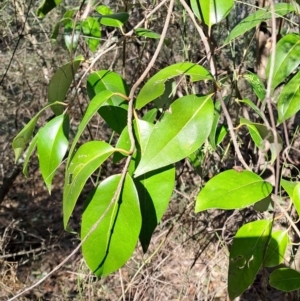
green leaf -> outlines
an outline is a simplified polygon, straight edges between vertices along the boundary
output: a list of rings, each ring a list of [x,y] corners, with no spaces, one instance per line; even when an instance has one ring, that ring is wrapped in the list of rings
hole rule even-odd
[[[271,164],[273,164],[276,159],[282,148],[283,143],[281,138],[277,132],[277,141],[278,145],[276,145],[273,133],[273,131],[265,125],[264,124],[254,123],[246,119],[242,118],[240,120],[240,124],[242,125],[246,125],[253,140],[258,148],[259,148],[266,153],[270,148],[271,154]]]
[[[233,0],[207,0],[203,1],[197,0],[191,0],[190,2],[194,13],[198,18],[199,19],[204,21],[204,23],[210,27],[214,24],[215,24],[221,21],[228,15],[231,10],[233,6],[234,2]]]
[[[221,108],[220,103],[221,102],[217,101],[215,103],[214,113],[214,117],[211,131],[209,136],[209,140],[210,144],[214,151],[215,149],[216,151],[217,143],[217,132],[220,116]]]
[[[281,179],[280,184],[284,189],[291,199],[293,198],[293,195],[294,189],[298,183],[297,182],[293,182],[285,180],[286,179]]]
[[[102,91],[107,90],[112,92],[119,93],[125,96],[129,95],[129,89],[122,77],[117,73],[106,70],[99,70],[101,71],[94,72],[89,75],[87,82],[87,89],[90,100],[96,95]],[[113,130],[120,134],[123,130],[127,124],[127,119],[128,101],[122,97],[118,95],[114,95],[106,101],[99,109],[99,114],[107,123]]]
[[[28,177],[28,168],[29,160],[33,153],[35,149],[37,144],[38,134],[39,133],[37,133],[32,140],[27,150],[26,155],[24,160],[23,169],[23,174],[26,176],[24,177]]]
[[[119,196],[112,206],[108,209],[112,201],[121,179],[121,175],[114,175],[104,180],[88,197],[88,204],[82,216],[81,239],[84,238],[99,219],[104,216],[103,220],[99,224],[96,229],[87,239],[82,246],[82,250],[84,258],[88,266],[97,277],[105,276],[121,268],[131,256],[137,243],[141,227],[141,216],[137,192],[135,186],[131,178],[127,173],[121,192]]]
[[[201,97],[193,95],[189,95],[178,99],[173,103],[160,121],[154,127],[149,138],[145,143],[145,149],[140,162],[135,173],[135,178],[150,171],[166,166],[181,160],[191,154],[201,146],[207,138],[211,130],[213,119],[213,104],[210,95]]]
[[[278,230],[279,231],[272,232],[271,237],[268,244],[265,255],[264,264],[264,266],[269,267],[274,267],[282,263],[283,261],[287,246],[289,243],[289,237],[286,231]]]
[[[175,168],[169,165],[169,166],[153,171],[134,179],[135,184],[138,192],[142,217],[142,226],[140,234],[140,240],[144,253],[147,251],[152,235],[156,227],[160,221],[168,206],[175,184]]]
[[[228,291],[230,300],[233,300],[244,292],[253,282],[257,273],[263,265],[265,250],[266,252],[266,246],[270,237],[272,225],[271,221],[263,220],[259,220],[243,225],[236,234],[233,240],[233,244],[230,250],[230,257],[228,275]]]
[[[69,115],[59,115],[53,119],[48,122],[44,127],[39,130],[37,141],[37,152],[39,161],[39,165],[42,176],[50,194],[51,192],[51,188],[52,180],[54,176],[57,169],[61,163],[67,151],[68,147],[69,125]]]
[[[269,196],[257,202],[253,205],[253,209],[260,212],[263,212],[268,210],[271,203],[272,204],[273,202],[271,196]]]
[[[128,130],[127,125],[123,130],[118,140],[116,145],[116,149],[122,149],[129,152],[131,145]],[[115,152],[113,156],[113,163],[117,163],[125,157],[126,157],[126,155],[122,153],[119,152]]]
[[[113,147],[105,142],[101,141],[91,141],[86,143],[79,147],[79,148],[73,157],[67,169],[66,173],[63,196],[63,207],[64,227],[67,228],[67,224],[75,206],[77,200],[87,180],[114,151]]]
[[[72,62],[66,64],[58,69],[52,77],[49,84],[48,91],[48,103],[51,104],[57,101],[64,102],[68,90],[71,84],[79,66],[81,61],[83,60],[83,56],[79,56]],[[52,107],[53,112],[57,115],[63,114],[63,106],[59,105],[56,105]]]
[[[36,15],[40,18],[44,18],[46,14],[52,10],[54,8],[59,5],[62,1],[63,0],[44,0],[40,5],[37,10]]]
[[[56,101],[55,103],[47,105],[34,116],[24,127],[17,135],[14,139],[12,144],[15,154],[15,162],[17,162],[19,158],[20,158],[31,138],[37,122],[41,114],[49,107],[56,105]]]
[[[212,75],[204,67],[188,62],[178,63],[167,67],[161,70],[148,80],[146,84],[142,88],[139,93],[136,100],[136,108],[140,109],[153,100],[157,98],[163,94],[165,89],[165,82],[169,79],[182,75],[186,76],[190,76],[190,81],[194,82],[202,80],[213,80]]]
[[[285,292],[289,292],[300,288],[300,273],[292,269],[288,268],[279,268],[272,272],[270,276],[269,282],[271,286],[277,289]]]
[[[263,101],[265,98],[266,94],[266,90],[264,85],[262,81],[258,75],[250,72],[251,71],[247,71],[247,73],[242,76],[248,81],[249,85],[250,84],[259,100]]]
[[[293,191],[293,195],[292,200],[296,209],[297,212],[300,217],[300,183],[298,183],[295,187]]]
[[[268,6],[265,8],[261,8],[256,12],[250,15],[239,23],[236,27],[232,29],[230,33],[225,42],[226,44],[238,37],[241,36],[264,21],[271,19],[271,12]],[[295,9],[292,4],[284,3],[275,3],[274,6],[275,14],[277,17],[286,15],[287,14],[296,10]]]
[[[90,17],[88,16],[86,20],[82,21],[81,24],[82,30],[85,37],[86,42],[89,48],[92,52],[95,52],[100,42],[101,35],[101,31],[100,26],[96,18]]]
[[[260,108],[257,107],[251,100],[247,99],[241,99],[243,100],[238,100],[238,102],[244,103],[246,104],[254,110],[256,114],[257,113],[263,120],[264,118],[263,113]]]
[[[278,115],[278,123],[281,123],[286,120],[295,115],[300,109],[300,72],[296,72],[298,73],[285,85],[280,93],[279,98],[277,103]]]
[[[245,208],[266,197],[272,192],[272,185],[253,172],[247,171],[238,172],[234,170],[228,170],[217,175],[208,181],[197,197],[196,203],[195,212],[211,209],[223,209],[228,210]]]
[[[67,168],[73,155],[74,150],[79,139],[85,128],[88,123],[97,112],[103,103],[104,103],[110,98],[113,96],[113,93],[109,91],[105,90],[98,94],[93,98],[89,104],[87,109],[78,127],[78,129],[71,146],[70,149],[67,162]]]
[[[99,19],[99,21],[102,25],[114,27],[121,27],[128,21],[129,15],[129,14],[125,12],[115,13],[108,7],[104,5],[101,5],[95,8],[95,10],[102,16]]]
[[[142,120],[152,123],[154,123],[158,112],[159,111],[155,108],[148,110],[142,118]]]
[[[300,50],[300,38],[298,34],[291,33],[287,35],[280,39],[276,46],[276,51],[275,60],[274,71],[271,88],[273,90],[291,74],[298,66],[300,62],[299,52]],[[270,64],[270,58],[269,58],[267,67],[266,72],[269,78]]]
[[[136,35],[141,37],[145,37],[155,39],[159,39],[160,37],[160,35],[156,33],[151,30],[143,28],[137,28],[135,31]]]

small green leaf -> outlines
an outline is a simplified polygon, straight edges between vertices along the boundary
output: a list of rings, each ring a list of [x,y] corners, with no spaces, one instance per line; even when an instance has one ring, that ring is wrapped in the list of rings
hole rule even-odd
[[[266,197],[272,192],[272,185],[254,173],[246,170],[239,172],[232,170],[228,170],[221,173],[209,180],[197,196],[195,212],[211,209],[223,209],[228,210],[245,208]]]
[[[272,272],[270,276],[269,282],[271,286],[277,289],[285,292],[289,292],[300,288],[300,273],[292,269],[288,268],[279,268]]]
[[[243,100],[238,100],[238,102],[244,103],[246,104],[254,110],[256,114],[257,113],[263,120],[264,118],[263,113],[260,108],[257,107],[251,100],[247,99],[241,99]]]
[[[277,103],[278,115],[278,123],[281,123],[286,120],[295,115],[300,109],[300,72],[296,72],[298,73],[285,85],[280,93],[279,98]]]
[[[158,111],[158,109],[154,108],[152,109],[151,109],[148,111],[146,113],[142,118],[142,120],[146,121],[150,123],[154,123],[156,119]]]
[[[121,27],[128,21],[129,15],[129,14],[125,12],[115,13],[108,7],[104,5],[101,5],[95,8],[95,10],[102,16],[99,19],[99,21],[102,25],[114,27]]]
[[[127,174],[120,194],[112,206],[108,209],[120,183],[121,175],[114,175],[104,180],[89,196],[87,202],[87,206],[82,216],[81,239],[85,238],[91,229],[100,218],[103,218],[95,230],[82,245],[82,250],[84,258],[88,266],[97,277],[105,276],[121,268],[131,256],[137,243],[141,227],[141,215],[139,205],[139,200],[135,186],[131,177]]]
[[[266,251],[265,255],[264,264],[265,267],[274,267],[282,263],[284,259],[284,257],[288,243],[289,243],[289,237],[286,231],[278,230],[279,231],[272,232]]]
[[[265,7],[267,8],[261,8],[256,12],[250,15],[239,23],[237,26],[232,29],[230,33],[225,42],[226,44],[238,37],[241,36],[264,21],[271,19],[272,15],[270,10],[269,7]],[[286,3],[274,3],[274,8],[276,17],[283,16],[291,12],[295,11],[295,9],[292,4]]]
[[[84,57],[78,56],[72,63],[68,63],[58,69],[52,77],[49,84],[48,89],[48,103],[51,104],[57,101],[64,102],[68,90],[71,84],[79,66]],[[56,106],[52,106],[52,109],[55,114],[58,115],[62,114],[63,110],[63,106],[59,105],[54,105]]]
[[[40,5],[37,10],[36,15],[40,18],[44,18],[48,12],[49,12],[54,8],[59,5],[62,1],[63,0],[44,0]]]
[[[266,94],[266,90],[264,85],[262,81],[258,75],[250,72],[251,71],[247,71],[247,73],[242,76],[248,81],[248,82],[252,87],[255,93],[259,100],[263,101],[265,98]]]
[[[113,92],[112,92],[105,90],[98,94],[93,98],[89,104],[87,109],[78,127],[78,130],[74,138],[71,146],[70,149],[67,162],[67,168],[73,155],[74,150],[79,139],[85,128],[88,123],[97,112],[103,103],[104,103],[110,98],[113,96]]]
[[[273,90],[291,74],[298,66],[300,62],[299,51],[300,53],[300,38],[298,34],[293,33],[289,34],[280,39],[276,46],[276,50],[274,70],[271,89]],[[268,78],[269,76],[270,62],[270,58],[269,58],[267,67],[266,72]]]
[[[68,147],[69,123],[69,115],[59,115],[53,119],[48,122],[44,127],[39,130],[37,141],[37,152],[39,161],[39,165],[42,176],[46,185],[48,189],[49,193],[51,193],[51,188],[52,180],[54,176],[57,169],[61,163],[67,151]]]
[[[263,265],[265,250],[266,252],[266,246],[270,237],[272,225],[271,221],[263,220],[259,220],[243,225],[236,234],[233,240],[233,244],[230,250],[230,257],[228,275],[228,291],[230,300],[233,300],[244,292],[253,282],[257,273]]]
[[[122,77],[117,73],[106,70],[99,70],[101,71],[94,72],[89,75],[87,82],[87,91],[90,99],[91,99],[100,92],[104,90],[107,90],[112,92],[119,93],[125,96],[129,95],[129,89]],[[104,103],[98,111],[101,116],[108,124],[113,130],[120,134],[123,130],[127,124],[127,119],[128,101],[122,97],[118,95],[114,95]]]
[[[116,147],[117,149],[121,149],[125,150],[129,152],[131,145],[128,130],[127,125],[123,130],[117,142]],[[113,163],[117,163],[125,157],[126,157],[126,155],[122,153],[118,152],[115,152],[113,156]]]
[[[155,39],[159,39],[160,37],[160,35],[156,33],[151,30],[143,28],[137,28],[135,31],[135,32],[137,35],[137,36],[150,38]]]
[[[189,95],[178,99],[173,103],[160,121],[154,127],[149,138],[145,143],[145,150],[143,155],[135,173],[135,178],[150,171],[166,166],[181,160],[197,150],[204,142],[210,133],[213,120],[213,104],[210,95],[201,97],[193,95]]]
[[[295,187],[293,191],[293,195],[292,200],[298,214],[300,217],[300,183],[298,183]]]
[[[77,200],[85,184],[88,179],[110,155],[114,152],[114,148],[110,145],[102,141],[90,141],[80,146],[70,162],[68,167],[66,173],[63,196],[63,209],[64,227],[66,228],[71,215],[73,211]]]
[[[240,124],[242,125],[246,125],[253,140],[258,148],[259,148],[266,153],[270,148],[271,154],[271,164],[273,164],[276,159],[282,148],[283,143],[281,138],[277,132],[277,142],[278,144],[276,145],[274,137],[273,131],[265,125],[264,124],[254,123],[244,118],[240,118]]]
[[[202,80],[213,80],[212,75],[203,67],[196,64],[185,62],[183,63],[178,63],[167,67],[161,70],[148,80],[146,84],[142,88],[137,97],[136,102],[136,108],[140,109],[153,100],[157,98],[163,94],[165,89],[165,82],[169,79],[171,79],[177,76],[190,76],[190,81],[194,82]]]
[[[88,16],[86,20],[82,21],[81,24],[82,30],[85,37],[86,42],[89,48],[92,52],[95,52],[100,42],[101,35],[101,31],[100,26],[98,22],[95,18],[91,17]]]
[[[191,0],[190,2],[194,13],[198,18],[198,19],[202,20],[203,18],[204,23],[210,27],[211,26],[221,21],[228,15],[231,10],[233,6],[234,2],[233,0],[207,0],[203,1],[197,0]]]
[[[257,202],[253,205],[253,209],[260,212],[263,212],[268,210],[270,205],[273,202],[271,196],[267,196],[267,197]]]
[[[288,181],[284,179],[281,179],[281,180],[280,184],[292,200],[293,196],[293,193],[294,189],[298,183],[299,182],[294,182]]]

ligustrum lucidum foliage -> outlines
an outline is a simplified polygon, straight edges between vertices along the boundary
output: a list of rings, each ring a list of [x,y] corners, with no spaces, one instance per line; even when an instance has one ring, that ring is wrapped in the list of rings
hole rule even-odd
[[[232,28],[228,27],[224,37],[217,35],[217,31],[230,19],[234,18],[239,4],[231,0],[191,0],[188,4],[184,1],[165,0],[144,13],[146,18],[127,24],[135,5],[129,3],[116,11],[105,5],[95,5],[90,1],[80,7],[74,7],[63,15],[59,23],[55,25],[51,38],[55,40],[60,32],[64,34],[66,48],[72,59],[54,72],[48,88],[48,102],[15,137],[13,143],[16,163],[23,158],[23,172],[28,177],[28,165],[33,152],[37,152],[40,172],[50,193],[53,179],[58,168],[63,163],[65,167],[65,179],[63,189],[63,222],[66,230],[70,230],[69,222],[78,199],[90,177],[97,178],[95,187],[89,194],[83,211],[80,236],[83,256],[88,266],[96,276],[104,276],[116,271],[128,261],[139,241],[146,253],[154,230],[167,209],[175,184],[175,163],[185,159],[192,160],[208,148],[213,152],[228,147],[235,151],[237,164],[243,167],[235,170],[231,166],[211,177],[200,190],[195,200],[195,211],[199,212],[210,209],[239,210],[250,206],[262,212],[273,210],[274,216],[244,224],[237,232],[229,249],[228,292],[231,300],[242,294],[253,282],[258,272],[264,268],[273,267],[268,280],[270,285],[280,290],[291,291],[300,288],[300,273],[287,266],[282,265],[290,242],[288,230],[296,224],[282,206],[282,198],[287,195],[298,213],[300,209],[300,182],[283,179],[281,172],[285,163],[282,155],[289,152],[289,143],[279,130],[300,110],[300,72],[300,37],[297,31],[286,30],[284,26],[278,27],[278,20],[285,19],[285,23],[292,27],[289,20],[299,17],[299,6],[293,0],[288,3],[274,3],[268,0],[265,6],[252,5],[251,12]],[[157,46],[138,77],[131,83],[126,77],[113,70],[94,70],[93,66],[102,55],[122,45],[126,51],[126,42],[135,40],[144,43],[151,41]],[[153,66],[162,50],[171,46],[167,33],[179,12],[183,12],[198,36],[197,43],[190,41],[190,47],[199,47],[200,62],[184,60],[153,70]],[[69,135],[71,124],[74,101],[68,91],[71,85],[77,89],[80,85],[76,74],[84,61],[90,65],[80,81],[86,81],[86,91],[89,101],[74,135]],[[253,49],[249,47],[239,52],[239,43],[248,36],[252,37],[252,46],[264,33],[260,24],[267,24],[268,36],[257,57],[269,51],[265,68],[259,77],[255,70],[247,70],[244,64]],[[92,139],[82,144],[80,139],[95,115],[99,115],[115,135],[109,142]],[[147,21],[159,11],[164,17],[161,32],[144,27]],[[44,1],[38,9],[37,15],[42,18],[63,1]],[[258,161],[250,161],[241,145],[246,136],[250,146],[260,154]],[[274,230],[276,212],[281,210],[289,222],[288,229]],[[109,160],[114,165],[123,168],[113,168],[110,175],[100,181],[99,170]],[[37,120],[47,110],[52,110],[55,116],[36,131]],[[233,120],[231,107],[239,105],[249,113]],[[242,80],[251,88],[252,97],[244,97],[238,86]],[[92,56],[84,57],[77,43],[84,43]],[[262,177],[262,171],[269,167],[273,172],[271,181]],[[101,38],[109,29],[108,44],[102,45]],[[224,57],[227,62],[236,57],[236,61],[224,65]]]

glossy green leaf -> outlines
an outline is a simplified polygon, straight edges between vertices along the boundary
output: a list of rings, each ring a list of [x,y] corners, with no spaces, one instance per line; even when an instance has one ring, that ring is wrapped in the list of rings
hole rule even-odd
[[[273,287],[277,289],[285,292],[289,292],[295,290],[300,289],[300,273],[295,270],[288,268],[279,268],[272,272],[269,279],[269,284]]]
[[[274,71],[271,88],[273,90],[291,74],[298,66],[300,62],[299,52],[300,50],[300,38],[298,34],[292,33],[287,35],[280,39],[276,46],[276,53],[275,60]],[[269,77],[270,61],[270,57],[269,59],[266,71],[267,77]]]
[[[141,215],[139,205],[139,201],[136,189],[131,177],[127,174],[120,194],[116,201],[110,206],[121,179],[121,175],[114,175],[104,180],[88,197],[88,203],[82,217],[81,236],[81,240],[85,237],[98,220],[103,216],[102,220],[95,230],[82,245],[82,250],[84,258],[88,266],[98,277],[107,275],[121,268],[131,256],[137,243],[141,227]]]
[[[129,14],[125,12],[115,13],[108,7],[104,5],[101,5],[95,8],[95,10],[102,16],[99,19],[99,21],[102,25],[114,27],[121,27],[128,21],[129,15]]]
[[[89,48],[92,52],[95,52],[100,42],[101,35],[101,31],[100,26],[96,18],[90,17],[88,16],[86,20],[82,21],[81,24],[82,31],[85,37],[85,40]]]
[[[84,57],[78,56],[72,63],[68,63],[59,68],[52,77],[49,84],[48,89],[48,103],[51,104],[55,102],[55,101],[59,101],[64,102],[67,93],[79,66]],[[63,110],[63,106],[59,105],[54,105],[56,106],[52,106],[52,109],[55,114],[58,115],[62,114]]]
[[[134,179],[135,184],[138,192],[140,203],[142,218],[142,226],[140,234],[140,240],[144,253],[147,251],[153,233],[156,227],[160,221],[168,206],[175,184],[175,168],[172,166],[168,166],[163,168],[153,171]]]
[[[140,162],[135,173],[135,177],[139,176],[150,171],[166,166],[181,160],[189,155],[199,148],[207,138],[211,130],[213,119],[213,115],[214,107],[210,96],[198,97],[194,95],[188,95],[178,99],[173,103],[160,121],[154,127],[149,138],[145,143],[145,150]]]
[[[289,243],[289,237],[286,231],[279,230],[277,231],[272,232],[266,251],[264,261],[264,266],[269,267],[274,267],[282,263],[283,261],[287,246]]]
[[[280,184],[284,189],[291,199],[293,198],[293,195],[294,189],[298,183],[299,182],[295,182],[284,180],[286,179],[281,179]]]
[[[196,203],[195,212],[211,209],[223,209],[228,210],[245,208],[266,197],[272,192],[272,185],[253,172],[247,171],[238,172],[234,170],[227,170],[217,175],[208,181],[197,197]]]
[[[158,39],[160,38],[160,34],[158,34],[154,32],[151,30],[143,28],[137,28],[135,31],[136,35],[141,37],[145,37],[154,39]]]
[[[203,1],[199,0],[191,0],[190,2],[194,13],[198,18],[198,19],[203,20],[205,24],[209,26],[209,27],[221,21],[228,15],[231,10],[233,6],[234,2],[233,0],[207,0]]]
[[[261,8],[256,12],[250,15],[239,23],[237,26],[232,29],[230,33],[225,42],[226,43],[227,43],[240,36],[241,36],[264,21],[271,19],[271,13],[270,9],[267,7],[265,8]],[[295,11],[295,9],[292,4],[284,3],[274,3],[274,8],[276,16],[283,16],[291,12]]]
[[[199,65],[187,62],[182,63],[178,63],[167,67],[161,70],[148,80],[146,84],[142,88],[137,97],[135,105],[137,109],[140,109],[153,100],[157,98],[163,94],[165,89],[165,82],[169,79],[171,79],[177,76],[189,76],[190,81],[194,82],[202,80],[213,80],[212,75],[203,67]]]
[[[79,124],[77,132],[74,138],[71,146],[70,149],[68,157],[67,166],[68,168],[71,159],[73,155],[74,150],[79,139],[88,123],[97,112],[103,103],[104,103],[110,98],[113,96],[113,92],[111,92],[106,90],[99,93],[91,100],[83,117],[80,124]]]
[[[263,220],[259,220],[243,225],[236,234],[233,240],[233,244],[230,250],[230,254],[228,276],[228,291],[230,300],[233,300],[244,292],[253,282],[258,272],[263,264],[266,247],[270,236],[272,225],[271,221]]]
[[[110,145],[105,142],[101,141],[90,141],[80,146],[70,162],[68,167],[66,173],[63,196],[63,207],[64,227],[67,228],[67,224],[75,206],[77,200],[85,184],[88,179],[110,155],[114,152],[114,148]]]
[[[89,75],[87,82],[87,89],[90,100],[91,99],[100,92],[104,90],[107,90],[112,92],[119,93],[125,96],[129,95],[129,89],[122,77],[117,73],[106,70],[99,70],[101,71],[94,72]],[[99,113],[101,116],[113,130],[120,134],[123,130],[127,124],[127,119],[128,101],[122,97],[118,95],[114,95],[106,101],[99,109]]]
[[[30,144],[27,150],[23,165],[23,170],[22,170],[25,177],[28,177],[28,168],[29,160],[36,148],[38,136],[38,132],[34,137],[30,143]]]
[[[247,71],[247,73],[242,76],[248,81],[249,85],[250,84],[259,100],[263,101],[265,98],[266,94],[266,90],[264,84],[258,75],[250,72],[251,71]]]
[[[298,214],[300,217],[300,183],[298,183],[295,187],[293,191],[293,195],[292,200]]]
[[[59,115],[53,119],[48,122],[44,127],[39,130],[37,141],[37,152],[39,161],[39,165],[42,176],[50,194],[51,192],[51,186],[53,178],[57,169],[61,163],[67,151],[68,147],[69,125],[69,115]]]
[[[46,14],[50,12],[53,9],[59,5],[62,1],[63,0],[44,0],[40,5],[37,10],[36,15],[40,18],[44,18]]]
[[[24,127],[17,135],[13,140],[12,144],[15,154],[15,162],[17,162],[19,158],[20,158],[31,138],[37,122],[41,114],[48,108],[52,106],[56,105],[56,101],[55,103],[47,105],[34,116]]]
[[[254,123],[244,118],[240,118],[240,124],[242,125],[246,125],[253,140],[258,148],[260,148],[263,152],[267,152],[270,148],[271,154],[271,164],[273,164],[276,159],[282,148],[283,143],[281,138],[277,132],[277,141],[278,145],[276,145],[274,137],[272,130],[267,127],[266,125],[257,123]]]
[[[279,98],[277,103],[278,115],[278,123],[281,123],[286,120],[295,115],[300,109],[300,72],[296,72],[298,73],[285,85],[280,93]]]
[[[128,129],[129,128],[125,127],[122,132],[118,140],[116,145],[116,149],[122,149],[129,152],[131,145],[129,136]],[[119,152],[115,152],[113,156],[113,161],[115,164],[117,163],[126,156],[124,153]]]

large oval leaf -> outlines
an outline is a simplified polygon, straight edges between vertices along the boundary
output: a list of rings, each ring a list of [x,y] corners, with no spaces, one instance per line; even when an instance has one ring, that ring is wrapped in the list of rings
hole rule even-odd
[[[194,95],[189,95],[178,99],[171,105],[169,111],[166,112],[161,121],[156,124],[151,132],[151,134],[145,144],[145,149],[140,162],[135,173],[135,178],[145,173],[174,163],[186,157],[198,149],[204,142],[208,136],[211,130],[213,120],[214,108],[213,103],[210,96],[198,97]]]
[[[300,62],[299,51],[300,53],[300,38],[298,34],[291,33],[287,35],[280,39],[276,46],[276,55],[275,60],[274,71],[271,88],[273,90],[282,82],[296,69]],[[270,64],[271,60],[269,59],[266,72],[269,78]]]
[[[279,268],[272,272],[270,276],[269,282],[271,286],[277,289],[285,292],[289,292],[300,288],[300,273],[297,271],[290,268]]]
[[[133,181],[129,175],[126,176],[120,195],[107,212],[107,209],[112,201],[121,179],[121,175],[114,175],[104,180],[89,196],[87,206],[82,216],[81,239],[83,239],[98,220],[104,215],[103,219],[95,230],[82,245],[82,250],[85,261],[94,274],[98,276],[105,276],[115,271],[124,265],[132,254],[137,243],[141,227],[141,216],[138,197]]]
[[[243,35],[246,32],[250,30],[258,25],[262,22],[271,19],[272,14],[268,6],[267,8],[261,8],[256,12],[250,15],[239,23],[236,27],[232,29],[230,33],[225,42],[226,43],[227,43],[236,38]],[[284,3],[275,3],[274,6],[275,14],[278,16],[283,16],[296,10],[292,4]]]
[[[183,63],[178,63],[167,67],[163,69],[150,78],[147,82],[142,88],[137,97],[136,102],[136,108],[140,109],[148,103],[162,95],[165,89],[165,82],[169,79],[182,75],[189,76],[192,82],[203,80],[212,80],[213,78],[209,71],[203,67],[193,63],[185,62]]]
[[[300,72],[299,72],[285,85],[280,93],[279,98],[277,103],[278,115],[278,123],[280,123],[288,119],[296,114],[300,109]]]
[[[253,282],[257,273],[263,265],[264,258],[267,244],[270,238],[272,223],[271,221],[263,220],[259,220],[243,225],[236,234],[233,240],[233,244],[230,250],[230,257],[228,275],[228,291],[230,300],[233,300],[244,292]]]
[[[82,145],[75,154],[70,163],[68,167],[66,172],[63,196],[63,208],[64,226],[66,229],[70,217],[75,206],[77,200],[87,180],[98,167],[114,152],[114,148],[110,145],[105,142],[101,141],[91,141]]]
[[[194,13],[198,18],[198,19],[202,20],[203,18],[204,23],[210,27],[211,26],[221,21],[228,15],[231,10],[233,6],[234,2],[233,0],[207,0],[203,1],[197,0],[191,0],[190,2]]]
[[[255,173],[245,170],[241,172],[238,172],[234,170],[228,170],[221,173],[209,180],[197,196],[195,212],[197,212],[209,209],[224,209],[228,210],[233,209],[239,209],[244,208],[268,196],[272,190],[272,185],[268,182],[265,181]]]
[[[50,193],[51,191],[51,183],[57,169],[61,163],[67,151],[68,147],[69,123],[69,115],[59,115],[47,123],[44,127],[40,129],[37,139],[37,151],[39,162],[40,170],[45,183]]]

